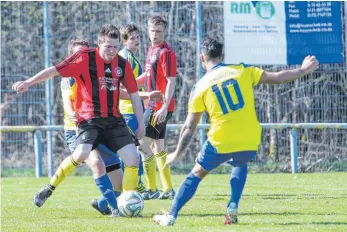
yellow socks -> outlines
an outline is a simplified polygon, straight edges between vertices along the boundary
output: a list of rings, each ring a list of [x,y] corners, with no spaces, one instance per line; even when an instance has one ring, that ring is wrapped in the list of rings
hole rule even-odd
[[[153,191],[154,191],[157,189],[156,182],[156,171],[155,156],[153,155],[147,159],[143,161],[144,172],[147,183],[147,188]]]
[[[64,160],[60,165],[52,178],[51,177],[50,183],[50,187],[52,191],[63,181],[66,177],[67,176],[72,173],[79,164],[79,163],[75,161],[72,157],[72,155],[71,155],[64,159]]]
[[[167,154],[166,151],[161,151],[163,152],[160,152],[155,155],[160,175],[160,177],[163,187],[163,191],[165,192],[169,191],[172,187],[171,175],[170,170],[170,166],[166,166],[168,167],[164,168],[166,161]]]
[[[123,184],[123,191],[127,191],[132,190],[136,191],[136,189],[138,185],[139,178],[138,173],[138,167],[128,166],[124,165],[124,169]]]

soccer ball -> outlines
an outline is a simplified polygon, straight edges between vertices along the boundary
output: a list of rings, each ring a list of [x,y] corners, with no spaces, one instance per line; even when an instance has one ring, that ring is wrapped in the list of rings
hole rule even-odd
[[[120,212],[121,215],[127,217],[135,217],[139,215],[142,211],[144,207],[144,201],[141,195],[135,191],[125,191],[117,198],[118,208]]]

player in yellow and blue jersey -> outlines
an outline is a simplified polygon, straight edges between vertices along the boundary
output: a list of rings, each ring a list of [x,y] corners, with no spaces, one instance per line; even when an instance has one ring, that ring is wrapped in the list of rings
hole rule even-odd
[[[133,24],[127,24],[122,26],[120,30],[122,40],[124,47],[120,50],[118,54],[127,60],[131,65],[135,79],[139,77],[142,73],[142,67],[140,62],[135,54],[137,52],[140,42],[140,32],[137,26]],[[130,100],[120,100],[119,107],[120,111],[124,118],[128,126],[134,134],[138,128],[138,123]],[[145,191],[145,187],[142,182],[141,177],[143,174],[143,167],[141,155],[139,152],[138,154],[140,158],[139,171],[138,173],[139,177],[139,184],[136,190],[141,193]]]
[[[200,182],[209,172],[225,162],[230,163],[233,167],[230,181],[231,191],[231,196],[227,206],[225,218],[225,224],[238,223],[238,207],[247,176],[248,164],[256,155],[261,137],[261,127],[258,121],[255,109],[253,87],[259,83],[280,84],[293,81],[300,77],[310,73],[318,68],[318,62],[314,56],[309,56],[305,58],[300,68],[278,72],[267,72],[254,66],[238,65],[229,65],[221,63],[223,58],[223,45],[215,39],[207,37],[203,42],[201,50],[201,58],[203,66],[207,72],[202,79],[200,79],[191,92],[188,109],[188,116],[182,128],[176,151],[167,157],[166,165],[170,165],[186,152],[203,112],[207,112],[210,119],[210,128],[208,134],[208,138],[197,157],[195,166],[180,186],[172,204],[170,212],[164,215],[155,215],[153,220],[164,227],[173,225],[182,207],[193,197]]]

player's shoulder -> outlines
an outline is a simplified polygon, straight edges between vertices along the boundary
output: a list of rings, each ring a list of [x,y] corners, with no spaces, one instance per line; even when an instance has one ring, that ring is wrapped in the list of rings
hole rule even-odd
[[[225,63],[227,64],[223,64],[222,66],[226,68],[232,69],[241,70],[245,68],[249,67],[251,66],[244,63],[230,64]]]
[[[228,71],[231,74],[245,74],[251,72],[255,69],[257,69],[259,68],[255,66],[250,64],[240,63],[238,64],[224,64],[224,66]]]
[[[228,65],[232,68],[243,69],[250,69],[257,68],[255,65],[251,64],[247,64],[240,62],[242,63],[236,64],[230,64]]]
[[[94,52],[95,52],[95,49],[84,48],[86,49],[81,49],[76,52],[70,56],[69,55],[66,59],[65,57],[64,63],[63,61],[64,66],[69,63],[76,62],[80,62],[84,60],[88,59],[89,55],[89,53]]]
[[[208,87],[209,89],[210,83],[209,85],[210,80],[209,82],[209,76],[207,72],[202,78],[198,80],[196,84],[194,85],[194,89],[196,93],[200,93],[205,91]]]
[[[118,53],[118,55],[119,55],[125,59],[128,59],[129,53],[127,49],[125,48],[121,49]]]
[[[88,48],[84,49],[81,49],[69,57],[70,59],[70,61],[79,60],[77,61],[85,60],[89,59],[89,54],[94,53],[95,53],[95,49],[93,48]]]
[[[131,70],[131,65],[129,61],[125,58],[123,57],[119,54],[117,55],[118,57],[118,64],[121,68],[122,67],[126,68],[127,65]]]
[[[96,51],[96,49],[94,48],[82,48],[84,49],[79,49],[81,50],[77,51],[83,54],[91,53]]]
[[[172,56],[176,56],[176,55],[174,51],[169,45],[167,42],[164,42],[161,48],[160,55],[166,55],[170,54]]]
[[[75,53],[73,53],[77,56],[87,57],[90,53],[95,53],[96,49],[95,51],[95,48],[84,48],[86,49],[81,49]]]
[[[118,55],[118,61],[120,62],[129,63],[128,60],[119,54]]]

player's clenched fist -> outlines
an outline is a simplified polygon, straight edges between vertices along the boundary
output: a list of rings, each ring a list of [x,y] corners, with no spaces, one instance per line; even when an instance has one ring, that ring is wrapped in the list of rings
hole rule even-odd
[[[18,93],[26,92],[30,86],[26,81],[21,81],[14,83],[12,87],[12,89]]]
[[[319,63],[315,56],[312,56],[310,55],[306,57],[305,58],[301,66],[301,67],[305,73],[306,74],[308,74],[314,72],[318,67]]]
[[[159,91],[153,91],[149,93],[149,99],[152,101],[158,102],[162,102],[164,99],[164,95]]]

